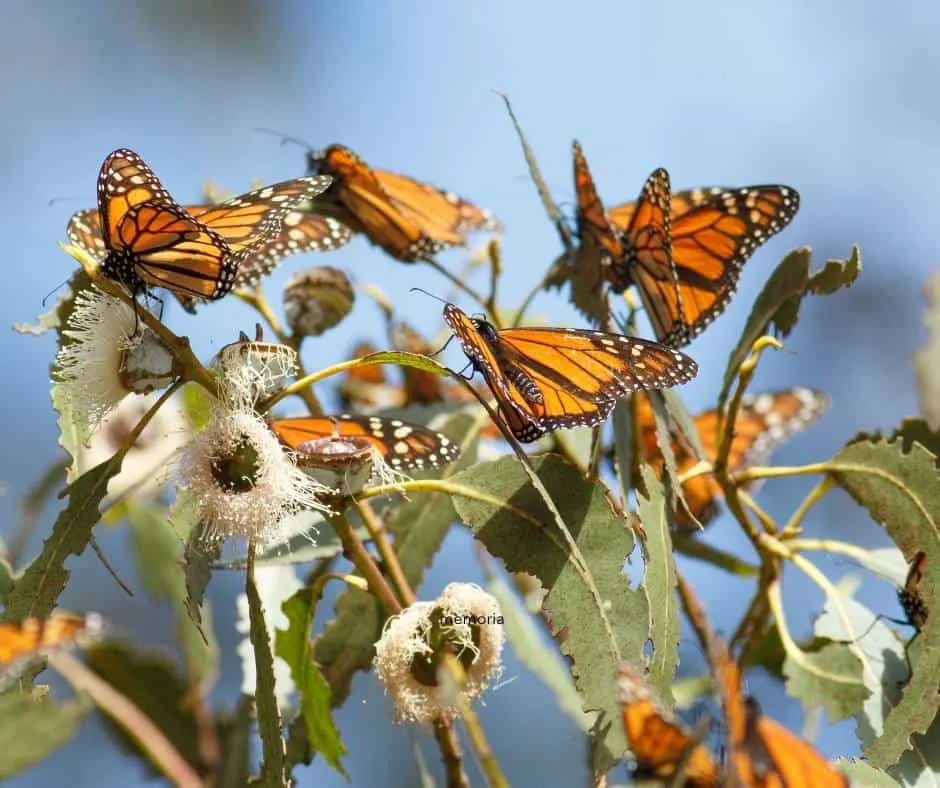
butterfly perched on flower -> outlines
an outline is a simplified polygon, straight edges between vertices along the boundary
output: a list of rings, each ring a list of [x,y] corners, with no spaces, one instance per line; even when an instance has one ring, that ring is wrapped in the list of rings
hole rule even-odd
[[[672,784],[680,765],[684,764],[682,785],[688,788],[715,788],[720,784],[718,765],[706,747],[695,741],[689,729],[665,710],[641,671],[625,662],[619,666],[615,687],[616,700],[620,705],[625,734],[632,755],[637,764],[632,777],[661,780],[665,784]]]
[[[725,781],[721,784],[759,788],[786,788],[799,786],[807,788],[847,788],[850,784],[848,778],[825,760],[812,745],[763,714],[756,700],[743,695],[741,685],[741,672],[739,666],[732,660],[724,643],[713,637],[709,647],[709,658],[724,713],[726,733]]]
[[[68,646],[99,636],[103,628],[103,622],[98,614],[90,614],[83,616],[56,610],[47,619],[29,617],[18,623],[0,623],[0,666],[7,666],[22,659],[30,657],[45,649]]]
[[[377,416],[357,416],[344,414],[336,416],[304,417],[279,419],[271,422],[271,427],[283,444],[296,451],[306,443],[326,438],[361,438],[369,441],[393,470],[422,470],[445,466],[459,457],[459,447],[444,435],[422,426],[395,419],[382,418]]]
[[[693,380],[698,370],[696,363],[682,353],[654,342],[605,332],[565,328],[518,328],[498,330],[483,318],[471,317],[449,302],[444,309],[444,319],[457,338],[475,370],[480,371],[496,400],[503,420],[517,440],[529,442],[554,429],[599,424],[608,416],[618,399],[636,391],[671,387]]]
[[[578,231],[581,244],[566,275],[571,279],[574,303],[590,317],[597,319],[601,278],[609,283],[614,293],[635,285],[659,341],[679,348],[688,343],[725,309],[736,289],[742,267],[755,250],[790,222],[799,208],[799,194],[788,186],[766,185],[738,188],[712,187],[671,193],[667,171],[658,169],[647,180],[638,200],[605,211],[581,148],[575,143],[574,160]]]
[[[82,212],[71,219],[68,230],[70,238],[100,260],[103,274],[123,283],[136,293],[150,286],[165,288],[184,299],[214,300],[224,296],[238,283],[247,283],[270,267],[285,251],[278,244],[301,245],[300,238],[289,238],[289,222],[297,220],[297,210],[328,187],[331,179],[324,176],[299,178],[259,189],[212,206],[204,206],[198,217],[174,201],[144,161],[130,149],[117,149],[106,158],[99,173],[97,223],[92,212]],[[327,226],[336,243],[344,242],[345,231],[337,225]]]
[[[808,388],[796,387],[789,389],[743,397],[734,427],[728,460],[728,471],[734,473],[750,466],[764,462],[779,444],[812,425],[827,409],[829,401],[825,394]],[[711,475],[700,475],[683,483],[683,496],[691,513],[699,523],[705,524],[717,514],[717,499],[722,496],[721,488]],[[647,396],[639,395],[636,404],[636,420],[642,460],[650,464],[658,476],[663,472],[663,459],[656,435],[656,425],[652,407]],[[707,461],[714,462],[718,453],[720,439],[718,411],[706,410],[692,419]],[[679,475],[691,469],[698,462],[695,454],[678,433],[674,432],[671,446]],[[695,527],[685,510],[681,508],[674,514],[676,525],[686,531]]]
[[[324,151],[308,154],[308,166],[311,173],[332,176],[334,185],[317,201],[317,210],[327,211],[353,230],[362,234],[393,257],[404,262],[433,259],[434,254],[446,247],[465,246],[467,233],[482,230],[497,230],[499,225],[489,212],[452,193],[402,175],[383,170],[373,170],[349,148],[334,143]]]

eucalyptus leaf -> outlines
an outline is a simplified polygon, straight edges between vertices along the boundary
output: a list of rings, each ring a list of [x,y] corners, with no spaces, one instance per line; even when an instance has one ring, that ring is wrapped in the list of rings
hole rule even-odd
[[[551,615],[553,635],[565,634],[562,651],[572,659],[575,679],[587,712],[600,711],[604,714],[595,726],[596,746],[594,767],[597,774],[606,771],[627,747],[612,687],[616,668],[621,659],[640,663],[648,635],[649,607],[645,591],[631,588],[622,570],[625,559],[634,551],[634,538],[622,511],[615,508],[613,498],[601,481],[587,482],[577,470],[553,454],[532,459],[534,469],[545,488],[556,493],[556,506],[574,539],[585,565],[573,555],[553,516],[514,456],[481,463],[451,478],[457,512],[492,555],[501,559],[509,571],[527,572],[536,576],[548,592],[542,607]]]
[[[348,778],[340,759],[346,750],[331,715],[331,689],[311,656],[309,636],[316,605],[318,599],[310,588],[302,588],[283,604],[282,609],[289,622],[288,629],[277,629],[275,637],[275,654],[288,664],[294,683],[300,693],[300,711],[305,723],[308,741],[330,766]]]
[[[107,491],[108,482],[120,471],[123,455],[119,453],[90,470],[67,487],[68,502],[57,518],[50,535],[44,542],[40,554],[26,567],[7,599],[2,620],[16,622],[28,617],[46,618],[54,609],[70,575],[64,564],[70,555],[81,555],[91,539],[93,528],[100,518],[99,507]]]
[[[0,695],[0,779],[8,779],[37,764],[71,739],[81,721],[92,707],[85,698],[56,704],[50,700],[38,701],[29,696],[14,694]]]
[[[940,609],[940,473],[937,466],[937,457],[911,436],[920,432],[916,425],[906,424],[907,429],[887,438],[860,437],[839,451],[830,463],[832,478],[885,529],[910,562],[920,550],[926,554],[926,570],[920,582],[919,591],[928,610]],[[920,648],[910,653],[912,672],[899,703],[885,716],[883,732],[865,751],[872,765],[882,768],[892,766],[911,745],[911,734],[926,732],[936,716],[940,702],[936,679],[940,671],[940,616],[929,616],[917,638]]]
[[[927,310],[923,319],[927,329],[928,337],[924,345],[916,351],[914,358],[916,382],[921,414],[934,429],[940,429],[940,270],[930,278],[925,287],[925,293],[927,301]]]

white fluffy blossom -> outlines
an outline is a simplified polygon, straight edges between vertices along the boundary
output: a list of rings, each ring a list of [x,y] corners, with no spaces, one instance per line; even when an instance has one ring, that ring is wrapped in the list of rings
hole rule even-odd
[[[453,655],[463,664],[466,680],[460,690],[469,701],[478,698],[501,669],[501,657],[505,635],[498,601],[476,585],[452,582],[435,602],[417,602],[387,622],[383,635],[376,645],[375,669],[377,677],[395,703],[397,717],[402,721],[429,722],[437,719],[450,720],[458,715],[453,685],[437,673],[444,651]]]
[[[241,341],[224,346],[218,356],[219,381],[222,399],[232,408],[251,409],[258,401],[273,394],[282,388],[297,369],[298,359],[296,351],[288,346],[275,343]]]
[[[172,354],[152,331],[138,321],[133,308],[121,300],[92,287],[77,294],[73,309],[62,331],[62,345],[56,358],[57,380],[56,405],[74,422],[80,441],[85,442],[118,403],[129,393],[145,394],[167,386],[177,375]]]
[[[288,516],[303,510],[329,510],[320,498],[325,489],[296,467],[293,454],[285,450],[261,417],[251,411],[219,406],[213,413],[210,423],[189,445],[181,457],[180,474],[182,483],[188,490],[211,534],[220,539],[235,536],[257,539],[263,546],[282,538],[283,522]]]

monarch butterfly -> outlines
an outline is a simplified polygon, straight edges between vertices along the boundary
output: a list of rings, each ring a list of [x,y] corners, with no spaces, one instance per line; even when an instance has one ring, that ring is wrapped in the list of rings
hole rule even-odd
[[[572,279],[572,293],[576,306],[594,320],[601,314],[599,302],[602,278],[607,280],[615,293],[635,284],[659,341],[678,347],[687,344],[723,311],[735,291],[741,268],[755,249],[787,225],[799,209],[799,194],[791,187],[772,185],[731,189],[720,187],[683,191],[671,195],[668,174],[660,168],[648,178],[637,202],[625,203],[605,212],[581,148],[574,142],[574,163],[578,230],[581,243],[568,276]]]
[[[790,389],[743,397],[738,413],[729,453],[728,468],[731,473],[764,461],[779,444],[810,426],[824,413],[828,406],[828,397],[820,392],[806,388],[796,387]],[[709,475],[695,476],[683,484],[683,496],[694,518],[704,525],[718,513],[716,499],[722,496],[721,486]],[[640,394],[636,409],[636,418],[643,460],[652,466],[657,475],[662,474],[663,458],[657,442],[655,420],[649,398]],[[718,411],[708,410],[695,416],[693,420],[707,461],[715,462],[720,442]],[[675,434],[672,448],[679,474],[689,471],[697,462],[694,452]],[[675,513],[676,526],[690,531],[694,526],[687,513],[681,509]]]
[[[35,655],[40,650],[79,643],[84,639],[99,636],[104,625],[97,613],[84,616],[59,611],[53,613],[46,619],[28,618],[19,623],[0,623],[0,665],[6,666],[21,659]]]
[[[848,788],[848,778],[828,763],[809,743],[763,715],[756,700],[744,697],[741,690],[740,668],[731,659],[726,646],[714,637],[709,650],[718,691],[722,701],[727,731],[727,755],[726,770],[730,773],[726,784],[762,788]]]
[[[422,426],[395,419],[387,419],[374,416],[360,417],[344,414],[338,416],[289,418],[276,420],[271,423],[272,428],[282,443],[294,450],[307,442],[330,437],[346,438],[353,437],[366,439],[377,449],[389,466],[396,470],[420,470],[445,466],[459,457],[459,447],[443,435]]]
[[[284,258],[295,254],[331,251],[344,246],[352,237],[351,230],[334,218],[291,210],[283,220],[283,228],[273,239],[259,244],[250,256],[243,260],[235,276],[233,287],[251,287],[273,272]],[[71,242],[79,246],[99,261],[104,259],[108,252],[101,230],[98,209],[89,209],[78,212],[72,216],[67,226],[67,234]],[[185,210],[195,218],[212,223],[218,204],[198,204],[183,206]],[[226,240],[237,240],[228,237],[229,227],[215,226],[216,231]],[[242,232],[244,228],[237,228],[236,232]]]
[[[920,589],[920,585],[927,568],[927,557],[925,552],[918,551],[911,562],[904,586],[898,589],[898,598],[908,620],[918,634],[926,623],[928,613],[927,604]]]
[[[734,189],[722,187],[703,188],[677,192],[669,200],[670,226],[665,226],[670,238],[671,262],[667,267],[657,258],[643,252],[648,234],[648,201],[645,190],[639,202],[622,204],[611,209],[607,215],[628,248],[627,265],[622,265],[616,259],[611,267],[611,285],[619,293],[630,284],[636,284],[649,313],[656,335],[661,341],[680,346],[687,344],[724,310],[736,290],[742,267],[754,251],[791,221],[799,208],[799,193],[790,187],[779,185],[761,185]]]
[[[471,317],[449,302],[443,312],[445,321],[458,339],[474,370],[480,371],[496,399],[503,419],[515,437],[522,442],[531,442],[546,432],[561,428],[596,425],[606,418],[619,398],[638,390],[665,388],[685,383],[694,378],[698,370],[696,363],[682,353],[654,342],[598,331],[564,328],[517,328],[498,331],[483,318]]]
[[[326,177],[297,179],[265,187],[209,208],[197,218],[173,200],[152,171],[137,154],[128,149],[117,149],[103,161],[98,180],[98,200],[99,228],[103,228],[104,258],[100,265],[104,274],[127,285],[135,293],[149,286],[163,287],[180,296],[212,300],[221,298],[233,288],[239,271],[264,245],[276,240],[287,218],[300,206],[325,190],[332,180]],[[77,227],[76,236],[82,243],[94,235],[94,226],[86,221],[90,234]],[[95,253],[95,241],[90,241],[90,252]]]
[[[670,187],[668,172],[659,168],[651,174],[646,182],[630,226],[631,234],[627,235],[614,225],[605,212],[580,144],[573,141],[574,176],[577,205],[576,220],[579,243],[570,272],[573,303],[587,316],[599,324],[607,315],[606,300],[603,293],[603,282],[608,280],[616,292],[622,292],[635,278],[640,285],[641,294],[656,328],[664,323],[663,307],[660,301],[674,293],[677,275],[671,266],[669,201]],[[660,338],[662,342],[673,338],[671,333],[665,332]]]
[[[631,752],[637,764],[633,777],[659,780],[671,785],[679,766],[684,762],[683,785],[689,788],[711,788],[720,784],[717,764],[705,746],[695,742],[689,730],[663,708],[642,673],[628,663],[619,666],[615,688],[616,698],[621,707],[624,729]]]
[[[311,173],[332,176],[335,181],[317,207],[325,206],[341,221],[398,260],[409,262],[433,259],[433,255],[445,247],[466,245],[466,234],[479,230],[495,230],[500,227],[490,213],[452,193],[401,175],[382,170],[373,170],[351,150],[335,143],[322,152],[309,153],[308,166]]]

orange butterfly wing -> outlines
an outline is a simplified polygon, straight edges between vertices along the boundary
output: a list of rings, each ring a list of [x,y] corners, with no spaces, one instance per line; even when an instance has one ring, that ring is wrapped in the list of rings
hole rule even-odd
[[[730,774],[729,784],[758,788],[848,788],[849,779],[832,766],[807,742],[774,721],[762,715],[757,701],[742,694],[740,668],[731,659],[725,644],[716,638],[710,643],[709,654],[725,716],[728,755],[726,767]]]
[[[482,374],[497,400],[504,419],[518,440],[528,442],[553,429],[598,424],[606,418],[619,398],[642,389],[668,387],[690,381],[697,373],[697,365],[687,356],[653,342],[603,332],[572,329],[524,328],[497,331],[486,321],[471,318],[450,303],[444,310],[444,317],[474,365]]]
[[[799,208],[799,194],[787,186],[767,185],[735,189],[717,188],[689,190],[677,193],[670,198],[672,256],[678,283],[678,297],[682,308],[687,337],[676,340],[684,344],[698,334],[723,311],[736,290],[741,268],[757,248],[789,223]],[[609,210],[608,217],[614,225],[629,234],[637,223],[638,203],[628,203]]]
[[[573,147],[574,177],[577,205],[577,230],[581,244],[589,243],[599,250],[604,265],[609,265],[613,260],[622,261],[627,253],[616,229],[606,215],[580,144],[574,140]]]
[[[220,271],[236,268],[233,286],[250,286],[275,269],[282,259],[290,254],[339,248],[351,239],[351,231],[335,219],[299,212],[295,208],[325,189],[328,183],[325,179],[301,178],[260,189],[217,205],[174,206],[167,212],[182,217],[175,236],[163,237],[152,231],[159,226],[151,223],[148,234],[139,227],[128,228],[128,217],[133,217],[139,223],[154,217],[147,212],[151,204],[138,202],[122,216],[120,227],[125,236],[129,230],[132,236],[121,241],[137,241],[131,253],[140,255],[148,244],[163,250],[138,261],[139,272],[149,283],[169,287],[185,304],[195,297],[214,298],[211,275],[215,259]],[[87,210],[74,214],[66,228],[71,241],[99,259],[107,258],[109,246],[102,234],[99,211]],[[121,178],[127,177],[125,169],[117,171]],[[173,225],[163,228],[163,232],[174,229]]]
[[[828,407],[828,397],[819,391],[801,387],[752,396],[748,394],[742,399],[729,452],[728,469],[733,473],[763,462],[778,445],[815,423]],[[717,501],[722,495],[721,488],[711,475],[700,475],[683,484],[683,496],[696,519],[704,524],[717,514]],[[658,475],[662,473],[662,456],[657,443],[654,416],[648,398],[641,397],[637,407],[637,417],[645,459]],[[693,418],[706,459],[713,463],[719,450],[718,417],[716,410],[707,410]],[[686,444],[674,439],[672,446],[679,475],[690,470],[698,460]],[[690,529],[695,527],[684,510],[675,513],[676,524],[681,528]]]
[[[108,253],[101,265],[104,274],[126,284],[135,291],[146,285],[162,286],[182,294],[206,298],[220,298],[231,289],[238,264],[228,256],[228,249],[222,239],[175,203],[152,171],[133,150],[119,149],[110,154],[102,164],[98,181],[98,206],[104,241]]]
[[[387,419],[374,416],[360,417],[344,414],[339,416],[290,418],[276,420],[271,423],[272,428],[282,443],[295,450],[304,442],[331,437],[358,437],[366,439],[377,449],[389,466],[397,470],[422,469],[440,467],[454,461],[459,455],[459,448],[445,436],[424,427],[394,419]]]
[[[5,666],[22,658],[31,656],[41,649],[73,644],[87,630],[96,628],[97,617],[90,618],[60,611],[52,614],[46,619],[28,618],[20,623],[0,623],[0,665]],[[89,621],[94,625],[89,627]]]
[[[352,229],[364,235],[373,243],[397,259],[408,262],[432,258],[442,247],[441,242],[425,233],[419,222],[412,216],[402,211],[386,192],[375,173],[352,150],[340,145],[332,145],[321,154],[312,154],[307,158],[310,171],[334,176],[335,183],[326,196],[337,218]]]
[[[670,781],[675,775],[678,765],[683,762],[690,747],[694,748],[685,764],[683,785],[689,788],[712,788],[719,785],[718,768],[713,758],[704,746],[695,743],[686,729],[668,715],[654,696],[644,677],[630,665],[624,664],[619,667],[615,690],[618,702],[621,706],[622,716],[626,737],[637,766],[634,776]]]
[[[403,214],[408,216],[423,229],[425,233],[443,244],[454,246],[466,245],[466,234],[477,231],[495,231],[501,228],[490,212],[477,206],[456,194],[402,175],[383,170],[375,170],[374,174],[382,188]]]

